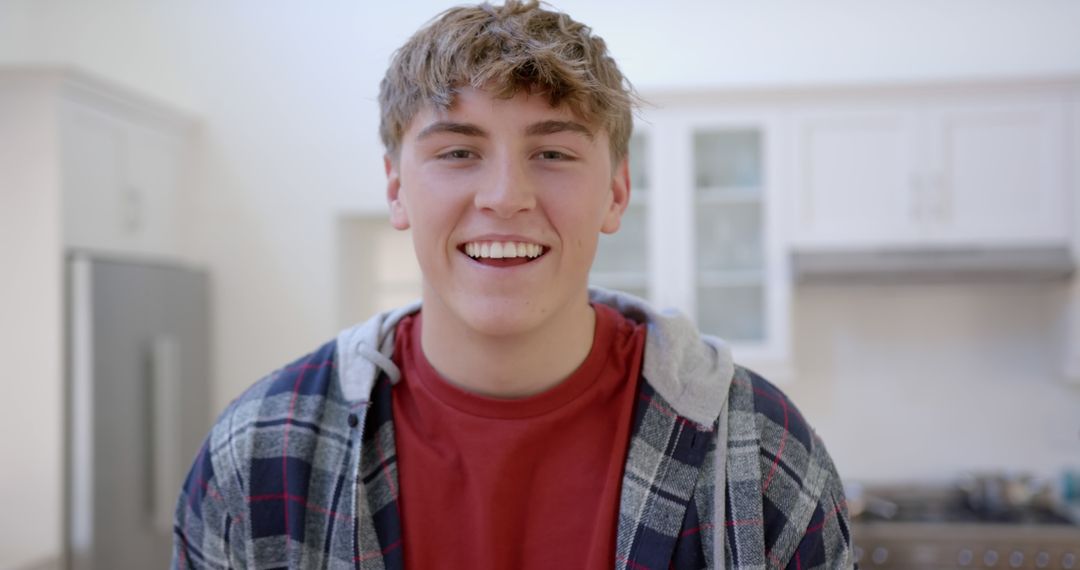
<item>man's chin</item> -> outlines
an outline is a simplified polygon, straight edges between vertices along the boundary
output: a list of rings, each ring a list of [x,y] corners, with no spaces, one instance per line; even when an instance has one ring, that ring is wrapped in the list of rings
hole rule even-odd
[[[505,338],[527,334],[542,327],[546,312],[539,308],[536,304],[499,302],[495,303],[470,303],[468,307],[459,313],[459,318],[466,327],[475,333],[486,336]]]
[[[559,322],[573,317],[567,307],[572,301],[557,291],[494,291],[490,290],[465,294],[460,291],[445,291],[441,296],[439,291],[425,290],[424,304],[426,313],[431,308],[445,319],[445,326],[438,327],[447,334],[453,334],[456,327],[463,335],[479,335],[504,339],[517,336],[529,336],[533,333],[540,333],[552,327],[559,327]],[[581,306],[587,308],[587,296],[583,289]]]

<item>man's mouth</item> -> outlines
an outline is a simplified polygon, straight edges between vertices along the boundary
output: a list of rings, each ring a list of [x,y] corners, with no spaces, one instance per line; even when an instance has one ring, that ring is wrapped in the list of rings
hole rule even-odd
[[[530,262],[542,256],[547,252],[548,248],[534,243],[507,241],[477,241],[463,243],[458,249],[472,259],[484,265],[499,267],[522,265]]]

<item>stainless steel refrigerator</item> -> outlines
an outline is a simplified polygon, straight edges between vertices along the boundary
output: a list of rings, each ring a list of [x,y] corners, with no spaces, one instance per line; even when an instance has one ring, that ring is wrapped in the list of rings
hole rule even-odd
[[[210,425],[209,380],[209,322],[208,279],[203,271],[161,262],[104,257],[74,252],[67,259],[68,283],[67,297],[68,357],[66,474],[67,567],[76,570],[143,570],[168,567],[173,513],[178,493],[192,460]]]

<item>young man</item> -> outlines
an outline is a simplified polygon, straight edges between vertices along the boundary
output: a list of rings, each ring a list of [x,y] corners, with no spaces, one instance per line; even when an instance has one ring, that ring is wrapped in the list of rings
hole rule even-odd
[[[616,232],[630,196],[627,153],[633,95],[600,38],[567,16],[511,0],[507,5],[454,8],[420,31],[396,53],[380,91],[390,218],[395,228],[411,230],[423,277],[422,303],[377,316],[254,385],[224,412],[196,460],[178,503],[173,567],[187,568],[838,568],[852,566],[849,530],[840,480],[823,446],[784,395],[757,375],[735,366],[721,341],[701,336],[686,319],[616,293],[587,289],[587,279],[600,232]]]

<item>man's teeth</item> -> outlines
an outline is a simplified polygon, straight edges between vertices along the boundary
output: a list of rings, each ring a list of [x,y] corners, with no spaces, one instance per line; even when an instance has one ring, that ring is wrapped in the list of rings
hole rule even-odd
[[[535,258],[544,253],[541,245],[521,242],[470,242],[465,244],[465,253],[473,258],[491,258],[495,259],[520,257]]]

